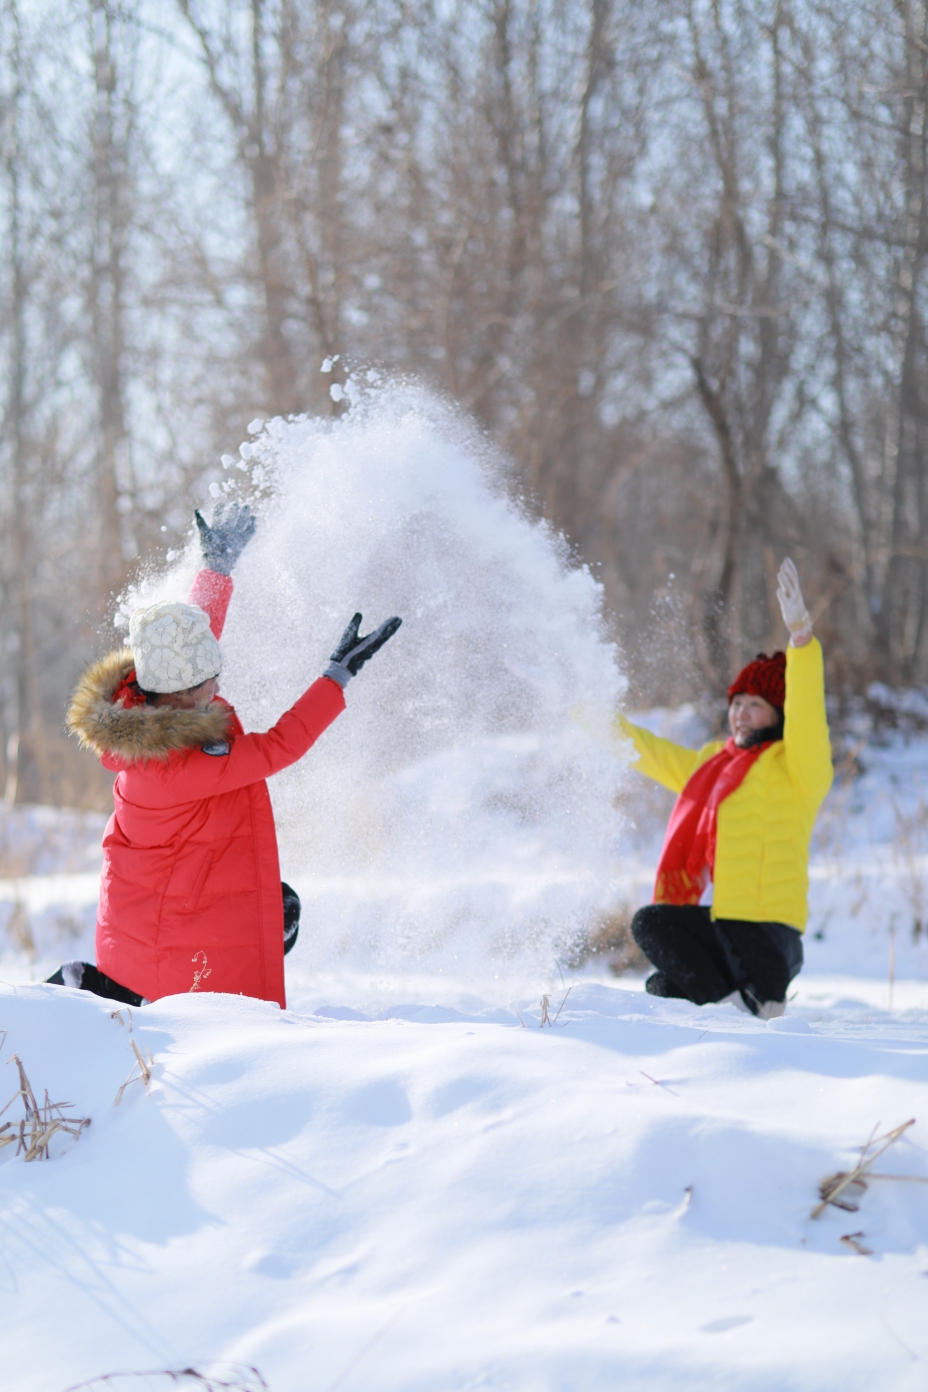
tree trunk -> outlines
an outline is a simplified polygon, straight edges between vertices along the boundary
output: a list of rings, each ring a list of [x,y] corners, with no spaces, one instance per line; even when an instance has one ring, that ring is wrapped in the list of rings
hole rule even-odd
[[[22,93],[22,69],[19,34],[19,15],[16,0],[10,0],[9,10],[12,41],[11,64],[14,84],[9,106],[6,166],[9,195],[8,253],[11,278],[10,330],[12,338],[9,391],[5,421],[8,439],[10,508],[8,516],[11,589],[15,607],[15,717],[7,746],[6,800],[18,802],[29,789],[29,781],[23,778],[24,766],[34,759],[38,777],[32,793],[44,802],[49,788],[47,749],[38,672],[32,589],[33,545],[41,545],[41,539],[32,537],[30,510],[30,448],[27,433],[26,377],[29,351],[26,316],[29,296],[23,244],[21,183],[22,173],[19,122]]]
[[[125,254],[129,222],[126,191],[128,153],[124,138],[117,130],[117,79],[111,44],[111,0],[90,0],[91,12],[95,101],[92,144],[95,219],[91,279],[91,304],[93,368],[96,383],[99,427],[98,460],[100,535],[99,578],[104,596],[118,593],[125,581],[128,561],[137,553],[132,529],[133,483],[125,407],[124,336]]]

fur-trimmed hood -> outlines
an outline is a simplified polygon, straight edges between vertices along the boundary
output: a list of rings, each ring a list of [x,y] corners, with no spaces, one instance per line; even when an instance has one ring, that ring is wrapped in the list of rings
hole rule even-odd
[[[132,650],[126,648],[113,652],[89,667],[81,677],[73,694],[66,718],[69,733],[76,735],[82,746],[91,749],[98,757],[111,756],[130,763],[152,759],[164,761],[175,751],[219,743],[226,739],[232,716],[230,708],[223,702],[215,702],[206,710],[178,710],[167,707],[113,705],[113,694],[135,665]]]

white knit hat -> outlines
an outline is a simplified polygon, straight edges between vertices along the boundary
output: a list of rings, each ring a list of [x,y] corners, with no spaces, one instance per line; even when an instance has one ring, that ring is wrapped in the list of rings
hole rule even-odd
[[[222,666],[221,647],[211,630],[208,615],[199,607],[177,602],[162,602],[133,612],[129,627],[129,639],[135,660],[137,682],[142,690],[161,694],[174,693],[194,687],[219,674]]]

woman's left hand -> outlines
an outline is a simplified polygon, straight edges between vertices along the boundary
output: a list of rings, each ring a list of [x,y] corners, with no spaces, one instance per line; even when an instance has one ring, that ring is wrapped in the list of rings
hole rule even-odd
[[[790,632],[793,646],[802,647],[812,639],[812,620],[805,603],[802,593],[797,570],[792,560],[788,558],[783,561],[778,573],[778,582],[777,595],[783,619]]]
[[[256,521],[249,506],[234,501],[227,504],[220,504],[214,512],[212,523],[208,524],[197,509],[195,516],[204,561],[209,570],[229,576],[241,553],[254,534]]]

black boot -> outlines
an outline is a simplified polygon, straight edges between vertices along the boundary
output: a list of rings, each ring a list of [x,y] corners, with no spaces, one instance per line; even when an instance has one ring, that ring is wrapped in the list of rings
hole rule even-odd
[[[101,972],[95,965],[79,961],[73,961],[64,964],[46,980],[46,984],[61,985],[88,991],[98,996],[132,1006],[141,1006],[145,998],[124,987]]]
[[[301,903],[296,891],[283,881],[281,886],[283,898],[284,926],[284,955],[288,954],[296,943],[299,931]]]
[[[657,971],[647,978],[645,985],[646,992],[654,996],[665,998],[688,999],[684,991],[677,987],[665,973]]]

